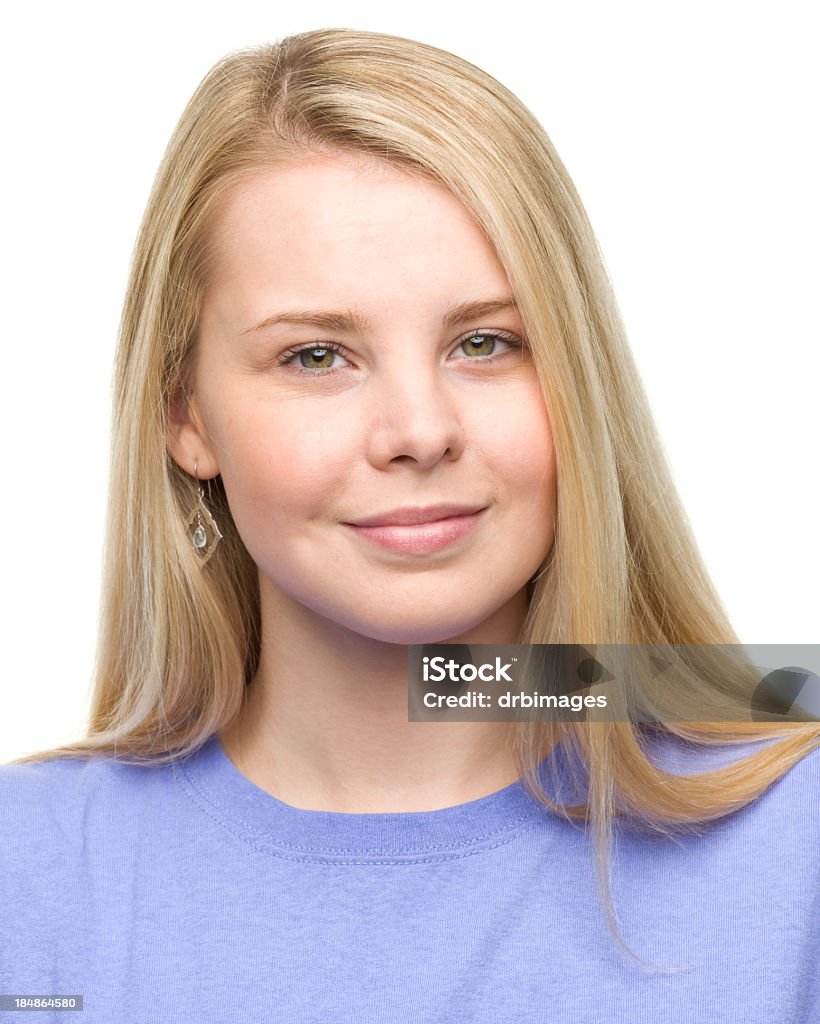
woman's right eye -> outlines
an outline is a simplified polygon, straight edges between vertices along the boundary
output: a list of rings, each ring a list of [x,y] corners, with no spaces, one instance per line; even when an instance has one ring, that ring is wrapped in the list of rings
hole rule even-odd
[[[280,365],[293,365],[298,371],[325,371],[341,368],[335,364],[337,356],[341,359],[345,359],[341,354],[342,346],[335,343],[314,344],[314,343],[291,349],[282,354]]]

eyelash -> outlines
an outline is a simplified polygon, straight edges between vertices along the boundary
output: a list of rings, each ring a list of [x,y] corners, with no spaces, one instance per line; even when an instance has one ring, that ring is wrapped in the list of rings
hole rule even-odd
[[[514,334],[505,331],[481,329],[473,331],[459,339],[456,345],[456,350],[469,341],[476,338],[493,338],[502,341],[510,346],[510,350],[525,348],[526,342]],[[277,361],[277,365],[287,365],[301,352],[319,350],[325,352],[329,351],[343,355],[345,350],[342,344],[334,342],[311,342],[285,350]],[[334,372],[339,368],[333,367],[320,367],[310,368],[298,365],[291,367],[298,372],[316,375]],[[464,361],[471,362],[489,362],[505,354],[501,352],[485,356],[463,357]]]

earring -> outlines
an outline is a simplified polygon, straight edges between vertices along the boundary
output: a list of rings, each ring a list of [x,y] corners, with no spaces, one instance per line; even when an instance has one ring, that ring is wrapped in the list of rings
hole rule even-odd
[[[203,490],[198,475],[198,460],[195,460],[194,473],[197,480],[198,494],[198,502],[186,523],[186,531],[194,550],[202,564],[206,563],[213,553],[222,537],[215,520],[205,504]]]

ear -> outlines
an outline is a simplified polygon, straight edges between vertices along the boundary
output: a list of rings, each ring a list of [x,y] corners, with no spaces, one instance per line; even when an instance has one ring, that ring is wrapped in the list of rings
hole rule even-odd
[[[193,476],[196,465],[196,474],[201,480],[214,478],[220,472],[214,446],[209,437],[202,414],[194,397],[189,397],[181,385],[172,395],[169,401],[166,430],[166,445],[172,457],[183,470]]]

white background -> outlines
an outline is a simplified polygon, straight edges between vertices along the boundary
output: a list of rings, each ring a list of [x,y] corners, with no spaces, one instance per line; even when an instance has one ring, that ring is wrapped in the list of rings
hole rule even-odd
[[[84,3],[32,5],[5,23],[2,73],[3,333],[0,409],[3,668],[0,684],[0,761],[77,737],[85,728],[95,639],[107,477],[110,383],[118,320],[132,244],[158,161],[186,101],[213,62],[230,50],[318,27],[354,27],[408,36],[448,49],[484,68],[516,92],[544,124],[578,188],[601,244],[650,401],[703,555],[743,643],[820,643],[820,489],[818,485],[818,239],[817,46],[808,3],[691,2],[684,4],[572,1],[379,5],[367,2],[149,2],[128,9]]]

